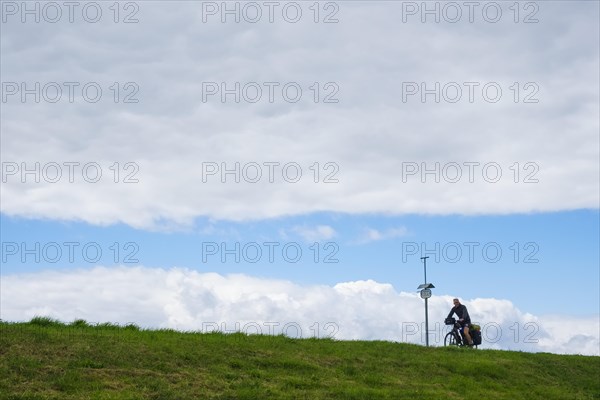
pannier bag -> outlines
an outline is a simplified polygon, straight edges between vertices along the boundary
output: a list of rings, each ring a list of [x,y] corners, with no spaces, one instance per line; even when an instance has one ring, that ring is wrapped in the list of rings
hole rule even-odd
[[[482,343],[482,339],[480,327],[479,325],[471,325],[470,330],[470,334],[474,344],[476,345],[480,345]]]

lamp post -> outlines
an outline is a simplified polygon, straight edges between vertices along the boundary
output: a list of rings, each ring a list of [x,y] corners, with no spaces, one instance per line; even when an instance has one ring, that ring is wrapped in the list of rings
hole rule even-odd
[[[428,331],[429,333],[428,324],[428,298],[431,298],[432,293],[430,289],[435,287],[432,283],[427,283],[426,272],[426,260],[430,257],[426,256],[427,257],[420,257],[423,261],[424,267],[424,284],[419,285],[417,289],[421,289],[420,291],[420,295],[425,301],[425,326],[426,336],[425,334],[426,342],[426,346],[429,347]]]

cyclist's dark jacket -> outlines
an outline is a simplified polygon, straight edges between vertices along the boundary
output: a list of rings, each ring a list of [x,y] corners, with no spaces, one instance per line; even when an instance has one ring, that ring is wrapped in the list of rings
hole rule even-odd
[[[452,313],[453,315],[455,312],[459,319],[464,319],[463,323],[471,324],[471,322],[469,314],[465,305],[461,304],[460,305],[453,307],[448,315],[448,318],[452,317]]]

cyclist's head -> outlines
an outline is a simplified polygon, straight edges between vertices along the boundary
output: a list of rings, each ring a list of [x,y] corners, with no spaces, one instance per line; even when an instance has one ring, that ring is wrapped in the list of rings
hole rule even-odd
[[[454,298],[453,300],[453,304],[456,306],[460,305],[460,302],[458,298]]]

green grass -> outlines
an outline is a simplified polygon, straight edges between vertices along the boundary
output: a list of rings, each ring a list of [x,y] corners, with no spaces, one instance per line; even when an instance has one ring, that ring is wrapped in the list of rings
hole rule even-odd
[[[427,348],[415,345],[378,341],[338,341],[327,339],[294,339],[278,336],[208,333],[183,333],[170,330],[142,330],[133,325],[122,327],[110,324],[91,326],[81,319],[67,325],[47,318],[36,318],[28,323],[0,323],[0,399],[326,399],[600,399],[600,357],[450,348]]]

